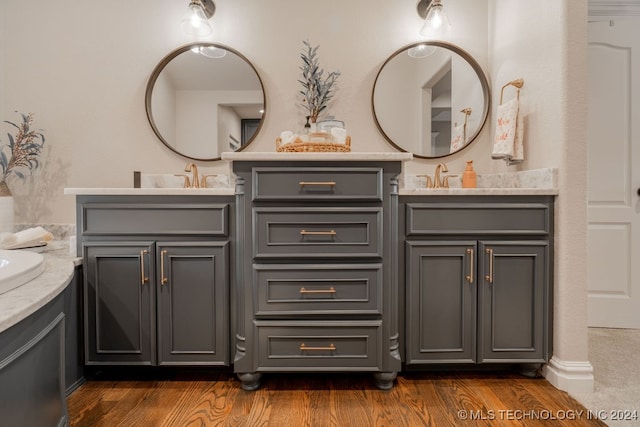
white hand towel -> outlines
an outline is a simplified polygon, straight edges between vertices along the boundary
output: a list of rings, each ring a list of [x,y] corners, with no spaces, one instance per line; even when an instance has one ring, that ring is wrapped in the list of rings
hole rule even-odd
[[[10,244],[5,245],[3,249],[19,249],[38,245],[48,241],[53,240],[53,235],[42,227],[38,226],[20,231],[14,234],[15,240]]]
[[[463,125],[453,126],[452,133],[452,137],[450,147],[450,153],[454,153],[463,147],[465,143],[465,126]]]
[[[17,241],[16,235],[14,233],[6,232],[2,232],[4,233],[0,233],[0,246],[1,248],[5,248],[12,245],[16,243]]]
[[[334,142],[337,143],[341,144],[345,144],[346,141],[347,131],[346,129],[334,127],[335,128],[331,128],[331,134]]]
[[[280,136],[282,144],[283,143],[289,143],[293,141],[295,136],[293,132],[291,131],[283,131]]]
[[[518,99],[513,99],[499,106],[497,110],[497,123],[492,155],[492,159],[504,159],[509,164],[519,163],[524,160],[523,139],[524,132],[523,122],[523,118]]]

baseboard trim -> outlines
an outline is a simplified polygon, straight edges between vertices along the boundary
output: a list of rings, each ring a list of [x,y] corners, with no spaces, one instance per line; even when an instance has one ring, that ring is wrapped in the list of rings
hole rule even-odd
[[[558,389],[568,392],[569,394],[578,393],[593,392],[594,388],[594,382],[593,367],[590,362],[586,361],[577,362],[575,361],[564,361],[559,359],[554,356],[543,368],[543,374],[548,381]]]

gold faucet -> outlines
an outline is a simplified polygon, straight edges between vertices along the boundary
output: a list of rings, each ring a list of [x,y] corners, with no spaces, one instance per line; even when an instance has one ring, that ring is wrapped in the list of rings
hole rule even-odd
[[[433,179],[428,175],[415,175],[418,177],[423,177],[426,179],[425,188],[449,188],[449,178],[458,176],[456,175],[448,175],[441,177],[442,172],[448,172],[448,167],[443,163],[441,163],[436,166],[435,174]]]
[[[425,188],[433,188],[433,184],[431,176],[422,174],[424,175],[415,175],[418,177],[424,177],[425,179]]]
[[[200,184],[201,188],[207,188],[207,179],[211,177],[215,177],[219,175],[217,174],[206,174],[201,177],[201,181]]]
[[[174,174],[174,176],[178,177],[182,177],[184,180],[183,184],[183,188],[190,188],[191,186],[190,180],[188,176],[183,174]]]
[[[197,166],[193,163],[191,162],[186,165],[186,166],[184,170],[186,172],[192,172],[192,178],[189,187],[192,188],[200,188],[200,179],[199,179]],[[186,184],[190,181],[186,180],[185,180],[185,184]]]
[[[448,170],[447,166],[443,163],[439,163],[436,167],[434,178],[433,188],[448,188],[448,177],[445,177],[445,179],[440,179],[441,172],[448,172]]]

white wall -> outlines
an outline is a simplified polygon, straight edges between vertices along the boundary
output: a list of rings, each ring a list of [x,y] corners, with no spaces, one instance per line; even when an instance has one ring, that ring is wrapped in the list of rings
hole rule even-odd
[[[431,120],[422,120],[423,115],[430,113],[430,108],[422,110],[422,99],[423,95],[420,89],[423,83],[421,77],[424,77],[419,66],[422,62],[410,57],[405,54],[400,54],[386,64],[384,70],[378,77],[375,96],[376,114],[380,124],[390,138],[400,143],[406,149],[414,153],[420,154],[424,152],[422,141],[422,123],[429,124],[429,133]]]
[[[153,112],[153,117],[155,125],[158,131],[168,143],[176,141],[176,92],[166,73],[160,73],[155,83],[151,103],[151,108]]]
[[[230,151],[230,141],[231,137],[235,138],[235,141],[241,142],[242,130],[242,119],[231,107],[221,106],[223,105],[217,107],[218,123],[217,135],[218,143],[218,152]]]
[[[557,363],[570,362],[581,377],[578,385],[556,381],[556,385],[569,390],[593,387],[588,360],[586,264],[586,149],[587,87],[587,3],[580,0],[546,0],[538,2],[515,2],[511,0],[492,0],[490,11],[491,21],[489,27],[490,72],[493,90],[494,112],[499,100],[502,85],[516,78],[523,78],[525,83],[520,95],[525,114],[525,162],[520,166],[505,167],[500,161],[491,165],[494,171],[558,167],[560,192],[556,205],[556,225],[554,295],[554,358]],[[505,89],[505,100],[515,96],[514,88]],[[565,365],[565,376],[572,370]]]

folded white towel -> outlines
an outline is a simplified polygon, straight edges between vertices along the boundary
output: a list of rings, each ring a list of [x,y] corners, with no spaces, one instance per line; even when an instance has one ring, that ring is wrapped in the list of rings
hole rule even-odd
[[[3,248],[7,247],[7,246],[15,244],[17,240],[16,236],[14,233],[4,232],[0,234],[0,247]]]
[[[347,130],[345,130],[347,129],[334,127],[335,128],[331,128],[331,132],[332,138],[334,143],[342,144],[346,144]]]
[[[524,132],[523,121],[523,117],[518,98],[513,99],[499,106],[497,110],[497,122],[492,155],[492,159],[504,159],[509,164],[520,163],[524,160],[523,139]]]
[[[454,153],[463,147],[465,143],[465,124],[462,125],[454,126],[452,130],[452,135],[450,149],[450,153]]]
[[[281,142],[286,144],[291,142],[295,139],[296,135],[294,135],[294,133],[290,131],[283,131],[280,136],[281,140]]]
[[[53,235],[42,227],[38,226],[38,227],[29,228],[13,234],[12,236],[7,236],[2,239],[2,249],[17,249],[31,247],[48,241],[53,240]]]

